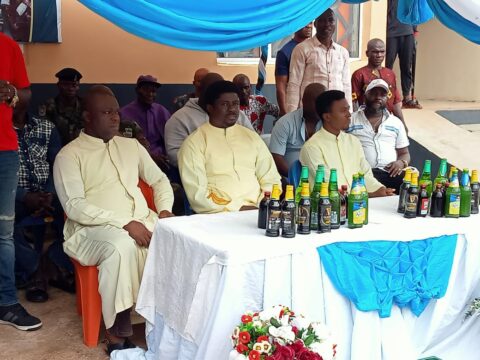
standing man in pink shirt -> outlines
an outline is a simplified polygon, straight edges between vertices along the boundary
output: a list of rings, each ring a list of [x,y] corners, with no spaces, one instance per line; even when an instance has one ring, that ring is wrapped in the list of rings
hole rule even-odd
[[[304,41],[296,46],[293,51],[290,64],[289,80],[287,88],[287,113],[298,109],[301,105],[301,99],[304,91],[307,86],[312,83],[319,83],[325,86],[327,90],[338,90],[342,91],[346,94],[348,103],[352,109],[351,90],[351,82],[349,64],[349,53],[344,47],[334,42],[332,38],[336,28],[336,18],[332,9],[328,9],[316,19],[314,23],[316,30],[316,35]]]

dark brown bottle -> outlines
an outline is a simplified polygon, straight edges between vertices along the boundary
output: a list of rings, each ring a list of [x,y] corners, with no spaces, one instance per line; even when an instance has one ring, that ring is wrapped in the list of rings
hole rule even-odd
[[[265,191],[264,193],[264,197],[261,201],[259,205],[258,216],[258,220],[257,224],[258,228],[265,229],[266,229],[267,216],[268,208],[268,202],[270,201],[270,197],[271,193],[269,191]]]
[[[429,207],[430,198],[429,198],[427,190],[427,185],[422,183],[421,188],[419,194],[417,208],[417,216],[426,217],[428,213]]]
[[[343,225],[346,223],[348,215],[348,189],[347,185],[342,185],[340,192],[341,196],[340,217],[340,224]]]
[[[412,173],[412,177],[411,184],[407,192],[405,206],[404,218],[415,218],[417,215],[417,209],[419,193],[418,182],[418,173]]]
[[[430,212],[430,216],[433,217],[442,217],[444,214],[444,202],[445,196],[444,192],[442,188],[442,184],[438,182],[435,189],[432,194]]]

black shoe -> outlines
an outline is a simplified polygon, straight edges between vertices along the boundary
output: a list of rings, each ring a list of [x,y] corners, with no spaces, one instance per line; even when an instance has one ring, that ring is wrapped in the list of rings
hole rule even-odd
[[[123,350],[127,349],[136,348],[137,346],[132,342],[131,342],[129,338],[125,338],[124,342],[122,343],[109,343],[107,339],[107,343],[106,354],[110,356],[112,351],[119,350]]]
[[[8,306],[0,306],[0,324],[4,324],[13,326],[20,330],[27,331],[31,331],[39,329],[42,325],[42,323],[39,319],[35,317],[30,315],[23,307],[20,303]]]
[[[57,288],[69,293],[74,294],[75,294],[76,291],[75,286],[75,278],[73,274],[72,274],[68,276],[61,275],[63,276],[59,276],[55,279],[50,279],[49,281],[49,285]]]
[[[31,302],[42,303],[47,301],[49,297],[47,291],[41,288],[37,287],[31,287],[26,290],[26,299]]]

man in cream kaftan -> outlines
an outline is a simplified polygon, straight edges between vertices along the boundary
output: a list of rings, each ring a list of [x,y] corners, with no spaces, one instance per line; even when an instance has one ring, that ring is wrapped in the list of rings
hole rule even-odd
[[[280,176],[277,171],[273,158],[263,140],[254,132],[236,123],[239,112],[239,102],[238,91],[232,83],[227,81],[221,81],[211,84],[206,93],[206,98],[209,121],[201,126],[185,140],[178,153],[179,167],[183,186],[193,210],[198,213],[212,213],[224,211],[234,211],[250,209],[256,207],[263,196],[263,191],[271,191],[273,183],[280,184]]]
[[[107,339],[115,345],[115,339],[131,336],[131,326],[128,312],[136,301],[147,253],[147,248],[156,219],[162,217],[170,216],[173,202],[173,193],[168,178],[157,166],[142,145],[136,140],[116,136],[119,124],[118,104],[108,88],[95,85],[87,95],[87,108],[84,114],[86,119],[85,131],[76,139],[63,148],[57,156],[54,167],[55,186],[60,200],[67,216],[64,232],[65,236],[64,250],[67,254],[87,266],[97,265],[99,270],[99,290],[102,300],[102,311],[107,333]],[[137,185],[140,178],[153,188],[155,205],[159,215],[149,209],[140,189]],[[116,324],[120,313],[124,314],[123,324]],[[121,344],[111,350],[123,348]],[[113,340],[108,337],[113,334]]]

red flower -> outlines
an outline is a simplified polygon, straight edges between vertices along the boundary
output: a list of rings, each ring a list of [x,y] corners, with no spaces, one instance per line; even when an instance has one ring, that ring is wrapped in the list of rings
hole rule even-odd
[[[249,323],[253,321],[252,316],[248,315],[242,315],[241,320],[241,322],[245,324]]]
[[[294,326],[292,326],[292,333],[293,331],[296,336],[298,332],[298,328]]]
[[[283,308],[280,312],[279,317],[280,318],[282,318],[284,314],[284,310]]]
[[[297,340],[292,344],[289,346],[292,348],[296,355],[298,355],[304,351],[306,349],[304,345],[303,341],[299,340]]]
[[[323,360],[323,358],[318,354],[314,352],[308,350],[303,352],[296,358],[299,360]]]
[[[239,338],[240,342],[244,344],[248,344],[250,342],[251,338],[250,334],[246,331],[243,331],[239,333]]]
[[[249,356],[249,360],[260,360],[261,358],[261,356],[260,352],[256,351],[257,350],[252,350],[251,352],[250,350]]]
[[[295,353],[293,349],[287,346],[282,346],[278,344],[276,344],[276,349],[274,355],[277,356],[273,359],[276,360],[292,360],[294,359]]]
[[[260,336],[257,338],[257,342],[259,342],[259,343],[263,341],[267,341],[268,343],[269,339],[268,336],[262,335],[264,336]]]
[[[237,352],[241,354],[249,350],[249,349],[246,345],[242,344],[238,344],[236,348]]]

